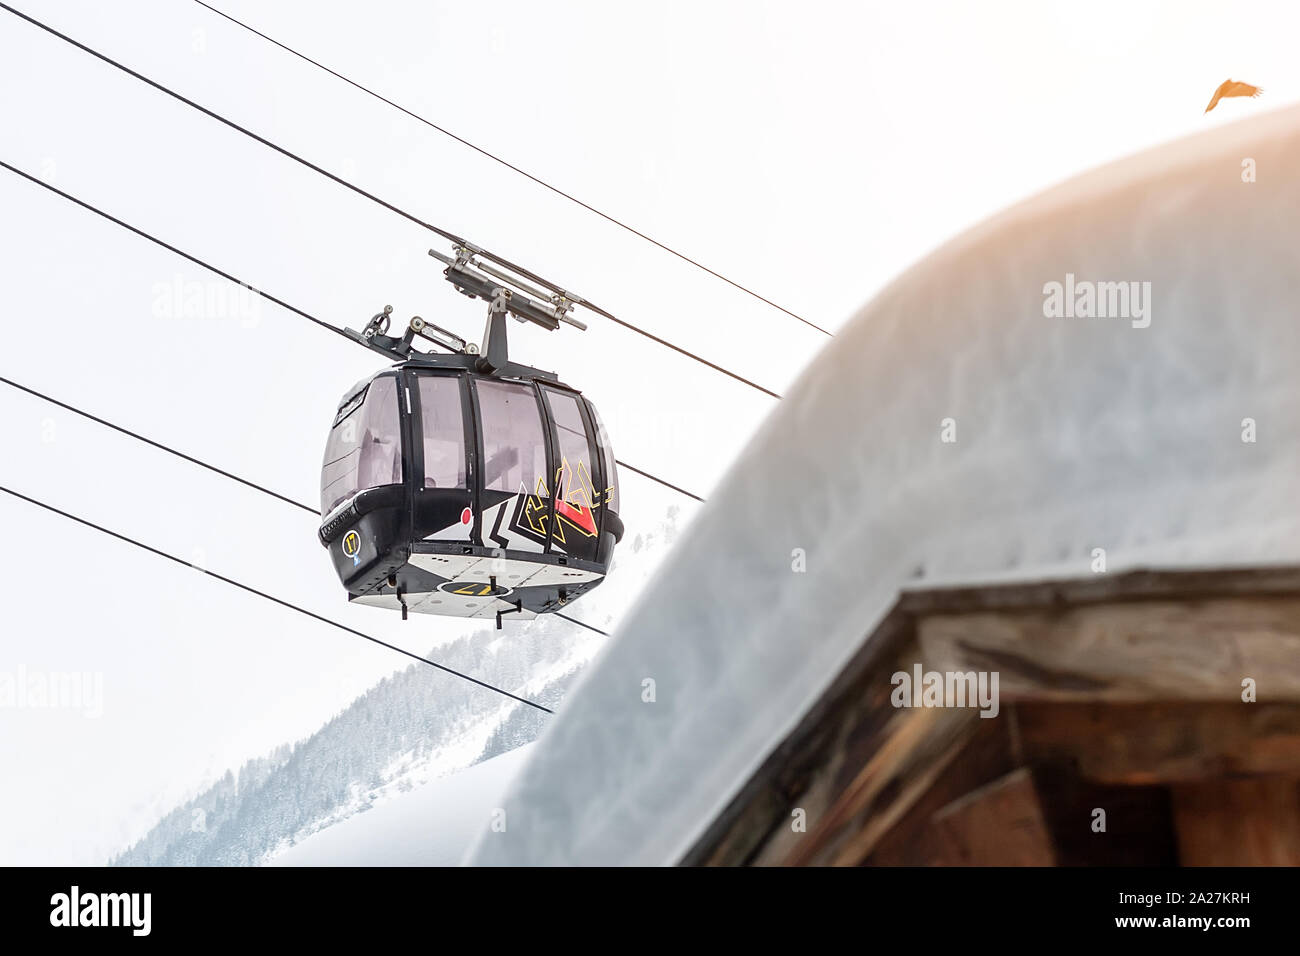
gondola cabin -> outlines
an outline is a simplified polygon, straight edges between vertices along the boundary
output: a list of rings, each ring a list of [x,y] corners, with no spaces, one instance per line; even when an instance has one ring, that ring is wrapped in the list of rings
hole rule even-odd
[[[417,318],[403,340],[386,336],[388,310],[375,318],[360,337],[377,350],[406,359],[349,389],[339,404],[329,433],[321,475],[322,524],[318,533],[352,602],[408,612],[485,619],[515,614],[524,619],[561,609],[602,581],[622,533],[615,457],[594,406],[579,391],[560,382],[554,374],[512,363],[504,355],[504,315],[522,306],[518,296],[509,310],[498,296],[482,351]],[[409,348],[413,334],[431,338],[453,350],[450,355],[419,352]]]

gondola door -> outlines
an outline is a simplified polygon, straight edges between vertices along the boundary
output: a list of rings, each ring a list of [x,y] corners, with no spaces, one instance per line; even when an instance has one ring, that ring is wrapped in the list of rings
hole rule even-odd
[[[574,558],[595,561],[598,553],[600,528],[600,509],[603,497],[599,483],[602,478],[591,428],[583,412],[579,394],[547,386],[542,388],[556,440],[556,452],[551,478],[554,518],[551,538],[552,550]]]
[[[407,402],[410,415],[410,453],[412,480],[412,517],[415,541],[470,541],[475,516],[472,445],[466,438],[471,433],[468,389],[464,375],[454,372],[416,370],[406,372],[407,395],[416,400]]]
[[[551,516],[547,438],[535,388],[532,384],[478,378],[473,383],[477,401],[480,448],[480,475],[481,541],[483,546],[505,552],[523,552],[544,553],[547,549]]]

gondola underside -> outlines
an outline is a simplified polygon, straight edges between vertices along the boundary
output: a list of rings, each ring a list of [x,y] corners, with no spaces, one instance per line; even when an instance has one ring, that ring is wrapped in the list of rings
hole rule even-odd
[[[365,593],[348,595],[350,602],[400,611],[403,601],[408,612],[480,619],[494,619],[498,613],[522,620],[534,619],[539,613],[557,610],[598,584],[603,577],[601,572],[579,567],[506,557],[465,554],[414,553],[396,574],[396,588],[385,582]]]

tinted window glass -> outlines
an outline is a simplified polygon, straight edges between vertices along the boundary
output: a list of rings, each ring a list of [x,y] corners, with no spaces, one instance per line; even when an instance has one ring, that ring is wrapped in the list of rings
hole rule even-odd
[[[539,481],[546,479],[546,448],[540,415],[533,387],[514,383],[478,381],[476,385],[482,423],[484,450],[483,479],[485,489],[499,491],[536,493]]]
[[[554,493],[558,497],[574,504],[590,508],[600,503],[603,496],[594,488],[594,467],[592,447],[587,436],[578,398],[574,395],[546,389],[546,394],[556,429],[561,458],[556,467],[561,473]]]
[[[418,379],[422,426],[425,476],[423,486],[430,489],[466,488],[466,464],[464,422],[462,411],[461,383],[459,377],[422,375]]]
[[[402,482],[400,424],[397,400],[397,385],[394,377],[386,376],[374,380],[368,388],[363,401],[333,427],[328,441],[322,470],[321,489],[322,512],[326,514],[359,490]]]
[[[618,513],[620,505],[618,476],[614,453],[608,432],[593,403],[588,402],[587,406],[597,430],[597,440],[605,470],[605,487],[603,491],[603,504]]]

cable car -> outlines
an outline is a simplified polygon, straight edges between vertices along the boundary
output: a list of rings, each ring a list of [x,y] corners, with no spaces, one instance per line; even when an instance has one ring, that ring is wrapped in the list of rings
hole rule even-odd
[[[321,471],[322,522],[319,533],[351,602],[409,612],[501,621],[504,614],[526,619],[563,608],[602,582],[625,527],[619,517],[618,478],[613,450],[593,403],[551,373],[509,361],[506,336],[507,316],[555,330],[561,322],[585,328],[570,312],[581,300],[553,286],[549,296],[493,263],[475,258],[484,251],[465,244],[451,258],[429,251],[449,266],[443,273],[462,293],[491,303],[482,348],[416,316],[401,337],[389,335],[391,306],[373,317],[362,332],[344,331],[397,363],[348,389],[334,414]],[[416,337],[443,347],[445,353],[415,349]]]

